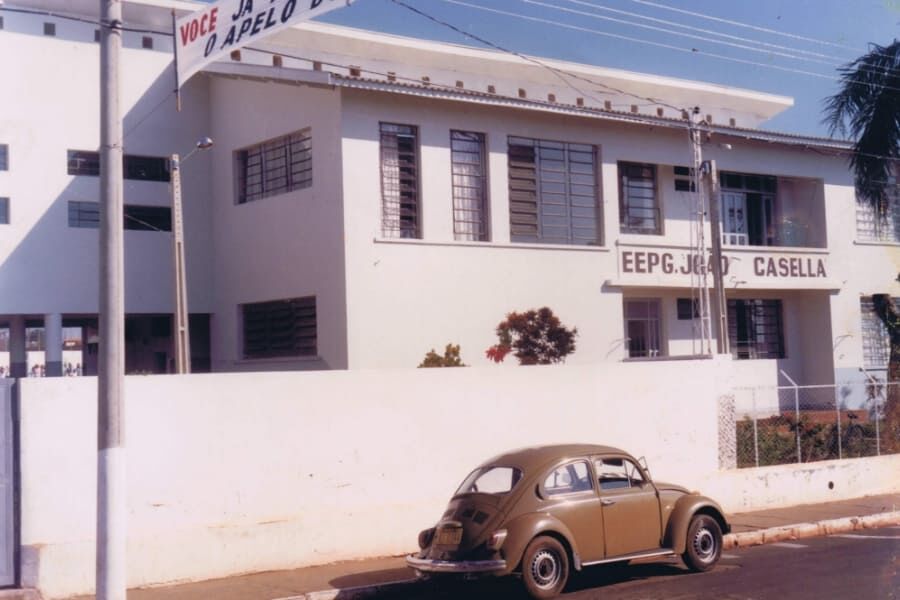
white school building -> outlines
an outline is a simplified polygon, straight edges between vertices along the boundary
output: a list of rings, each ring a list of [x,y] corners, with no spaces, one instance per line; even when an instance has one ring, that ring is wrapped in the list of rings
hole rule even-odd
[[[194,371],[411,368],[430,350],[459,343],[464,363],[487,366],[486,349],[497,342],[494,330],[507,313],[546,306],[579,334],[568,364],[666,360],[698,353],[693,271],[706,261],[694,253],[694,202],[688,124],[696,106],[704,159],[715,159],[720,176],[720,206],[730,349],[737,359],[768,360],[799,385],[864,380],[863,368],[883,378],[887,335],[871,308],[872,294],[900,295],[900,206],[881,219],[856,201],[845,142],[769,131],[764,122],[793,104],[787,96],[545,59],[541,65],[502,53],[307,22],[208,67],[183,87],[181,113],[175,107],[170,10],[185,15],[201,4],[166,0],[126,0],[121,92],[125,135],[125,248],[126,368],[129,373],[172,372],[173,257],[168,156],[188,153],[204,135],[216,141],[211,149],[193,154],[182,166],[192,361]],[[0,368],[15,376],[95,373],[98,336],[99,58],[97,2],[89,0],[19,0],[0,6],[0,51],[6,90],[0,102]]]

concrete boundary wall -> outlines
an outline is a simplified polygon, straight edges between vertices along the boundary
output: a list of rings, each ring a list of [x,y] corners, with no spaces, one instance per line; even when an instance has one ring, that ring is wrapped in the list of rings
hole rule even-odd
[[[647,457],[653,476],[710,492],[729,510],[797,503],[807,498],[802,475],[768,477],[772,487],[791,481],[789,490],[763,493],[757,480],[741,472],[719,472],[718,406],[739,364],[726,359],[571,366],[153,376],[126,377],[126,431],[128,482],[128,583],[132,586],[191,581],[249,572],[289,568],[376,555],[397,554],[414,549],[417,532],[438,519],[452,491],[472,467],[493,454],[520,446],[564,442],[607,443]],[[23,379],[20,391],[22,584],[39,588],[47,599],[93,591],[96,471],[96,380],[92,378]],[[900,464],[887,458],[865,481],[877,479],[875,471],[890,466],[895,474]],[[829,498],[854,492],[840,483]]]

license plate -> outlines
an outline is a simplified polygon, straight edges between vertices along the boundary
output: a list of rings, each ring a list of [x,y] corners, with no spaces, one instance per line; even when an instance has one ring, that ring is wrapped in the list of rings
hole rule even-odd
[[[448,530],[443,530],[439,531],[437,543],[440,545],[457,545],[461,542],[463,530],[461,529],[450,529]]]

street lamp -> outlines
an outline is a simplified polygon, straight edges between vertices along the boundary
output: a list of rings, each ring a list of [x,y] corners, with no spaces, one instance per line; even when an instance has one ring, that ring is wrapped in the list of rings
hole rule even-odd
[[[190,349],[184,250],[180,165],[181,161],[185,161],[197,151],[207,149],[213,146],[213,140],[209,137],[205,137],[198,140],[194,147],[182,160],[177,153],[170,156],[172,191],[172,219],[173,241],[175,308],[175,321],[174,325],[176,373],[181,374],[190,373]]]

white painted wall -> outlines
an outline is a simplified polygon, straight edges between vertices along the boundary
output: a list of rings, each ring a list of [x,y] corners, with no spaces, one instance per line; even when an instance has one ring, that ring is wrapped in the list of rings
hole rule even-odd
[[[737,474],[718,472],[717,404],[720,392],[745,376],[744,367],[726,359],[645,364],[369,371],[126,377],[125,416],[128,471],[128,573],[131,586],[219,577],[237,573],[287,568],[413,550],[417,532],[437,519],[458,482],[480,462],[501,451],[528,445],[564,442],[607,443],[647,457],[654,477],[712,491],[728,511],[820,499],[822,478],[805,476],[813,467],[771,482],[791,481],[777,490],[763,490],[752,472]],[[96,441],[96,378],[60,378],[21,381],[21,535],[24,585],[37,585],[47,599],[89,592],[93,584]],[[829,497],[834,499],[896,488],[898,482],[884,474],[899,467],[897,457],[828,468],[837,484]]]
[[[264,370],[347,367],[343,232],[342,225],[343,202],[340,177],[341,153],[339,133],[340,95],[328,89],[212,77],[210,117],[217,145],[212,149],[212,210],[214,258],[212,262],[216,292],[213,300],[215,316],[211,324],[213,370]],[[242,359],[240,304],[311,296],[317,297],[318,359],[246,361]],[[311,128],[313,181],[310,187],[237,205],[234,153],[238,150],[307,128]]]

